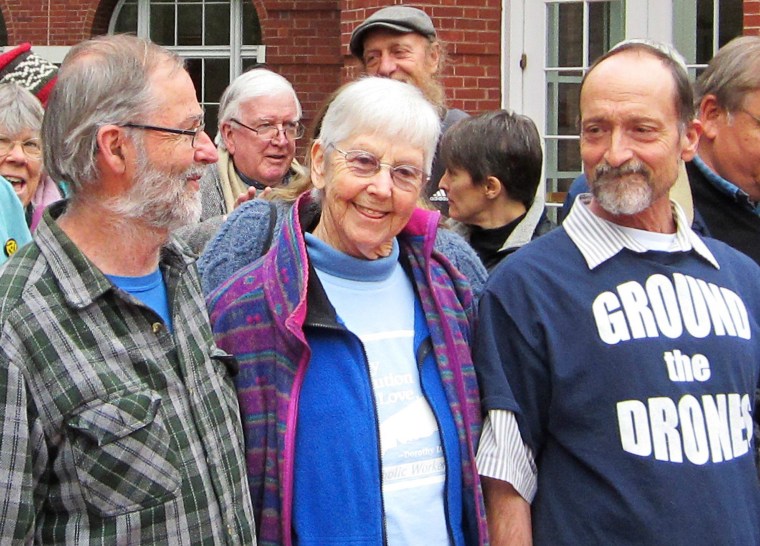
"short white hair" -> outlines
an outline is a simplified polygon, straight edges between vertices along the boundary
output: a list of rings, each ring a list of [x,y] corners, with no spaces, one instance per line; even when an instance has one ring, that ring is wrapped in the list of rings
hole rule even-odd
[[[292,84],[284,77],[270,70],[263,68],[254,68],[240,75],[226,88],[220,100],[218,119],[218,132],[215,143],[222,149],[227,149],[221,136],[221,127],[223,123],[227,123],[233,118],[239,118],[241,113],[241,104],[255,98],[264,97],[273,97],[283,95],[290,95],[296,106],[298,120],[302,118],[302,109]]]
[[[423,150],[424,166],[426,173],[430,171],[441,127],[440,119],[434,106],[427,100],[419,89],[413,85],[382,77],[364,77],[346,85],[339,91],[329,106],[322,121],[319,139],[325,148],[357,135],[370,134],[381,136],[395,142],[402,142],[409,146]]]

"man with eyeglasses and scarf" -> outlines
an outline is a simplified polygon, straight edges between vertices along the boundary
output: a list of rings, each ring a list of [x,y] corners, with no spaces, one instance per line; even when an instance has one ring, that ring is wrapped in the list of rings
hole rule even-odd
[[[209,168],[200,183],[202,206],[201,222],[180,230],[178,234],[196,253],[200,254],[231,212],[241,203],[257,195],[261,196],[267,189],[286,185],[302,168],[295,159],[296,143],[306,132],[300,121],[302,114],[301,105],[290,82],[278,74],[263,68],[256,68],[242,74],[227,87],[220,100],[216,141],[219,157],[216,168]]]
[[[203,206],[202,221],[216,216],[229,214],[236,206],[241,195],[247,196],[285,184],[299,167],[294,161],[297,140],[304,136],[304,128],[300,121],[302,113],[300,104],[291,84],[283,77],[267,69],[259,68],[248,71],[234,80],[223,93],[220,102],[217,142],[219,157],[216,169],[210,169],[201,182],[201,191]]]

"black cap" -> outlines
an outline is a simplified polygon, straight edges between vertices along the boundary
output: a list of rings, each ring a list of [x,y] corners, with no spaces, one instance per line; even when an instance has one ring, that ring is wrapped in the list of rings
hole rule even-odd
[[[363,57],[364,39],[367,31],[377,28],[383,28],[402,33],[415,32],[429,38],[436,38],[436,31],[429,16],[421,9],[400,5],[395,5],[380,9],[374,13],[357,26],[352,33],[349,45],[351,53],[359,59]]]

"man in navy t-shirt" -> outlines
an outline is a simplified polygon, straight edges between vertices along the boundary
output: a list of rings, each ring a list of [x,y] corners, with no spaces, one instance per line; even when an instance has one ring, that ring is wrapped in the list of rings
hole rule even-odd
[[[695,235],[681,208],[668,198],[682,162],[693,159],[702,127],[693,118],[693,93],[684,67],[669,48],[652,42],[630,41],[617,46],[594,63],[582,81],[580,95],[581,155],[591,191],[577,202],[562,227],[524,247],[491,276],[480,303],[480,324],[474,344],[475,362],[480,375],[484,409],[488,412],[478,456],[494,544],[613,544],[760,544],[760,487],[753,458],[752,415],[760,368],[760,269],[751,259],[720,242]]]

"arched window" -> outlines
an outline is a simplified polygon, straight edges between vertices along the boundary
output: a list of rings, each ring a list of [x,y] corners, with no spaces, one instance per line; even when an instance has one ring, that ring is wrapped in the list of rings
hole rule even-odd
[[[259,21],[251,0],[120,0],[115,9],[109,27],[109,33],[132,33],[166,47],[186,59],[186,65],[195,85],[199,102],[205,107],[207,132],[213,137],[216,131],[219,100],[224,89],[232,80],[248,68],[265,60],[265,46],[261,45],[261,33]]]

